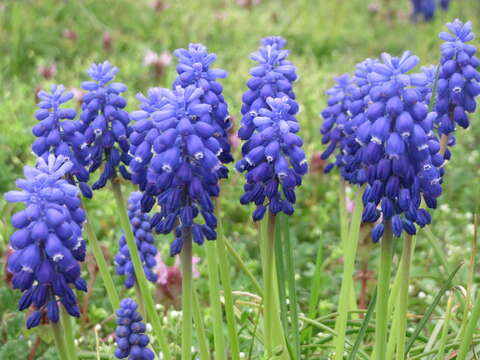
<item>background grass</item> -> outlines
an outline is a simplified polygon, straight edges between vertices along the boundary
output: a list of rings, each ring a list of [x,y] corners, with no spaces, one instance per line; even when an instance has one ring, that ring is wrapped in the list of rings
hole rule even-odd
[[[238,124],[241,99],[252,64],[249,54],[257,48],[261,38],[268,35],[281,35],[287,39],[291,60],[297,65],[300,78],[294,87],[302,110],[298,117],[308,156],[322,150],[319,132],[321,119],[318,115],[325,105],[325,90],[333,84],[333,77],[354,70],[354,65],[367,57],[378,57],[384,50],[398,56],[406,49],[420,56],[422,66],[438,62],[440,41],[437,34],[444,29],[444,23],[453,19],[472,20],[474,33],[480,33],[480,3],[474,0],[453,0],[449,12],[438,12],[433,22],[412,23],[409,18],[409,0],[390,1],[388,10],[382,3],[363,0],[332,0],[264,1],[247,9],[232,0],[163,1],[165,9],[155,11],[150,0],[21,1],[0,1],[0,193],[12,189],[25,164],[33,164],[30,146],[34,138],[30,130],[36,121],[34,117],[36,91],[53,83],[62,83],[68,88],[78,88],[90,63],[108,60],[119,68],[118,80],[128,85],[128,111],[138,109],[135,94],[154,86],[169,87],[176,75],[173,62],[161,77],[156,77],[151,68],[144,66],[143,57],[147,50],[171,52],[192,42],[201,42],[218,55],[216,66],[229,71],[229,77],[222,82],[231,113]],[[341,281],[342,259],[339,247],[337,192],[338,177],[336,173],[326,176],[318,172],[311,172],[298,192],[298,204],[292,222],[297,263],[296,276],[301,309],[305,313],[318,246],[324,246],[324,268],[319,315],[335,311]],[[480,136],[479,115],[471,117],[472,126],[468,131],[458,130],[458,144],[453,150],[453,160],[448,164],[443,195],[433,216],[432,231],[439,240],[447,260],[453,265],[458,258],[468,260],[474,228],[473,217],[479,206]],[[238,200],[243,182],[242,176],[232,171],[230,178],[223,186],[224,230],[255,276],[260,276],[256,227],[250,221],[251,207],[240,206]],[[23,331],[23,315],[14,311],[17,295],[0,279],[0,359],[25,359],[38,334],[43,340],[36,357],[56,358],[48,345],[49,333]],[[440,260],[421,231],[418,237],[413,263],[410,310],[412,314],[422,314],[442,284],[444,276]],[[107,253],[115,255],[119,235],[112,200],[107,189],[97,193],[92,203],[100,237],[107,246]],[[94,351],[94,333],[86,330],[110,315],[104,289],[98,279],[88,311],[89,321],[80,328],[82,350]],[[5,254],[10,228],[8,224],[10,209],[1,198],[0,253]],[[366,264],[373,270],[378,250],[368,242],[361,245],[358,270]],[[232,266],[233,287],[237,290],[254,290],[247,279]],[[200,264],[201,276],[197,281],[202,303],[207,302],[206,266]],[[47,81],[39,72],[39,68],[55,63],[58,73]],[[167,257],[170,237],[160,236],[157,240],[162,256]],[[170,319],[170,341],[179,343],[180,335]],[[99,336],[106,338],[112,329],[112,323],[106,323]],[[243,330],[242,350],[246,352],[249,344],[247,330]],[[105,49],[102,39],[106,32],[111,38],[111,50]],[[457,277],[454,283],[464,285],[467,278],[464,270]],[[431,334],[437,322],[432,321],[423,332],[425,336]],[[75,40],[64,36],[65,29],[76,33]],[[195,246],[194,251],[203,259],[203,249]],[[460,319],[455,318],[452,326],[458,326]],[[123,280],[115,277],[120,289]],[[370,280],[369,292],[376,285]],[[106,352],[112,347],[105,341]],[[445,308],[445,298],[438,309]],[[326,358],[327,350],[319,358]],[[85,265],[85,277],[89,276]]]

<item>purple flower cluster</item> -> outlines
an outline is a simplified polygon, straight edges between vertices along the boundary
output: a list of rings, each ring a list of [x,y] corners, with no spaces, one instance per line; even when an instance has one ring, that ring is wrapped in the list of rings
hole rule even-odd
[[[177,67],[178,76],[173,84],[173,88],[180,86],[183,88],[193,85],[203,90],[203,94],[200,99],[201,103],[208,104],[211,106],[212,125],[215,129],[214,136],[219,142],[222,150],[219,156],[219,160],[223,163],[228,163],[233,161],[228,140],[228,131],[232,125],[228,110],[228,106],[222,94],[223,90],[222,85],[215,80],[218,78],[223,78],[227,77],[227,72],[221,69],[210,69],[211,64],[217,59],[216,54],[207,52],[207,48],[201,44],[190,44],[188,49],[178,49],[173,53],[179,60]],[[221,177],[226,177],[226,173]]]
[[[84,134],[91,156],[91,165],[88,172],[93,172],[103,165],[103,170],[99,178],[92,186],[93,190],[103,188],[109,179],[117,177],[117,168],[125,179],[131,179],[126,167],[130,162],[128,138],[131,132],[129,114],[124,109],[127,104],[125,98],[120,95],[127,90],[126,85],[116,82],[108,84],[117,74],[118,68],[112,66],[108,61],[98,64],[92,64],[87,72],[93,81],[82,82],[82,88],[89,92],[83,96],[82,110],[79,125],[79,131]]]
[[[216,59],[215,54],[209,54],[204,46],[199,44],[191,44],[188,49],[180,49],[175,52],[180,61],[177,67],[178,76],[173,85],[173,90],[155,88],[150,89],[147,96],[138,95],[141,110],[133,112],[131,116],[135,123],[130,137],[132,160],[130,166],[132,173],[132,181],[138,185],[143,193],[141,203],[143,211],[149,212],[156,201],[160,206],[161,211],[152,217],[151,225],[158,233],[167,234],[175,230],[176,237],[170,251],[172,256],[181,252],[183,245],[183,234],[191,231],[194,241],[199,245],[203,244],[204,239],[216,240],[216,221],[212,199],[219,194],[219,179],[227,177],[227,169],[221,163],[231,161],[230,148],[227,141],[227,131],[230,126],[228,107],[222,95],[222,87],[215,79],[226,77],[226,71],[208,68]],[[203,224],[194,221],[200,213],[203,218]]]
[[[425,21],[431,21],[434,17],[436,9],[437,3],[436,5],[436,0],[412,0],[412,4],[413,8],[412,16],[413,20],[417,20],[418,16],[423,16]],[[438,4],[443,11],[447,11],[451,0],[438,0]]]
[[[239,130],[239,137],[246,142],[242,147],[243,158],[237,162],[236,169],[240,172],[246,172],[246,178],[247,182],[244,187],[245,192],[240,201],[243,205],[252,202],[257,206],[253,214],[254,222],[262,219],[268,207],[271,213],[275,214],[281,211],[289,215],[293,214],[296,197],[294,189],[301,184],[302,176],[309,170],[302,147],[303,143],[301,138],[296,134],[299,130],[299,124],[295,117],[299,107],[295,100],[292,85],[297,78],[295,66],[286,59],[289,52],[283,49],[287,41],[279,37],[268,37],[262,40],[262,45],[257,52],[252,53],[251,58],[260,64],[250,70],[252,77],[247,83],[249,90],[243,94],[242,116],[242,124]],[[281,185],[282,192],[278,190]]]
[[[132,192],[128,201],[128,214],[139,252],[146,278],[154,284],[158,278],[153,269],[156,265],[156,258],[157,250],[154,244],[154,239],[150,223],[150,215],[141,211],[141,202],[142,194],[139,192]],[[125,287],[130,288],[135,284],[136,279],[133,264],[131,260],[130,254],[124,234],[122,235],[119,242],[119,250],[115,258],[116,269],[118,275],[126,276],[125,281]]]
[[[446,42],[441,45],[442,52],[438,80],[436,110],[438,114],[437,124],[440,135],[448,135],[454,133],[456,123],[463,128],[469,127],[469,119],[467,113],[473,113],[476,108],[476,104],[475,97],[480,94],[480,73],[476,70],[480,64],[480,60],[475,56],[476,48],[472,45],[468,44],[474,37],[472,30],[472,26],[470,22],[464,24],[458,18],[454,22],[446,24],[451,33],[447,32],[440,33],[440,38]]]
[[[10,191],[4,196],[8,202],[22,202],[26,205],[25,209],[14,214],[11,220],[13,226],[17,229],[10,238],[10,245],[14,250],[8,261],[8,270],[13,273],[13,287],[22,291],[23,295],[19,302],[19,309],[23,310],[33,305],[35,310],[27,320],[27,328],[38,326],[44,312],[50,321],[57,322],[59,318],[58,298],[70,315],[78,317],[80,312],[75,295],[69,285],[71,284],[79,290],[86,291],[86,283],[80,276],[80,263],[85,257],[85,242],[82,238],[82,225],[85,219],[85,214],[81,207],[77,188],[62,178],[72,170],[73,163],[61,155],[56,157],[51,153],[46,161],[40,157],[35,168],[26,166],[24,170],[25,179],[18,179],[16,184],[22,191]]]
[[[134,360],[153,360],[155,357],[153,351],[147,347],[150,341],[148,335],[145,334],[146,330],[146,326],[142,321],[143,319],[137,310],[138,307],[134,300],[128,298],[121,300],[120,307],[116,312],[117,318],[117,327],[115,331],[116,341],[117,347],[115,351],[115,358],[122,359],[126,358]]]
[[[336,149],[341,149],[346,146],[345,142],[349,140],[346,128],[350,127],[352,118],[351,105],[353,100],[352,93],[358,89],[349,74],[344,74],[335,78],[336,85],[325,92],[328,97],[327,106],[321,114],[324,120],[321,127],[322,140],[322,144],[329,144],[326,150],[322,153],[321,158],[324,160],[328,159]],[[344,153],[340,152],[337,156],[335,162],[328,164],[325,170],[326,173],[330,172],[334,166],[342,167],[343,163],[342,158]]]
[[[384,53],[382,57],[383,63],[374,65],[370,75],[373,85],[369,91],[370,103],[365,113],[366,121],[359,126],[356,135],[356,140],[360,145],[359,156],[366,171],[367,184],[363,199],[364,205],[363,222],[375,222],[382,216],[381,222],[374,227],[372,238],[376,243],[383,234],[385,222],[390,222],[395,236],[399,237],[404,229],[409,234],[416,234],[416,224],[422,227],[431,222],[431,217],[427,210],[421,208],[422,197],[429,208],[436,208],[436,199],[442,192],[441,184],[443,173],[443,156],[438,153],[440,148],[438,139],[433,132],[433,123],[436,117],[436,113],[428,113],[428,105],[424,103],[419,91],[416,87],[426,86],[427,80],[423,74],[407,74],[418,64],[418,58],[406,51],[399,59]]]
[[[73,92],[66,92],[64,85],[52,85],[49,93],[42,90],[38,94],[39,99],[41,100],[38,104],[39,110],[36,111],[35,116],[39,123],[35,125],[32,129],[33,134],[38,138],[32,145],[32,152],[47,161],[49,154],[61,155],[68,158],[74,164],[68,175],[70,182],[77,180],[84,196],[91,197],[91,191],[87,184],[89,177],[89,172],[85,169],[89,164],[90,156],[85,137],[79,130],[78,123],[74,121],[77,112],[71,108],[61,108],[61,105],[66,103],[73,98]]]

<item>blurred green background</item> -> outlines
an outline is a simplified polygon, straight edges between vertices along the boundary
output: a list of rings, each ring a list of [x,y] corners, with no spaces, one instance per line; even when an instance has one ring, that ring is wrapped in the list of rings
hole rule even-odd
[[[186,47],[191,42],[201,42],[219,57],[215,65],[228,71],[229,77],[222,82],[231,113],[238,125],[241,99],[253,63],[248,57],[258,46],[261,38],[268,35],[282,35],[291,51],[290,60],[297,66],[300,78],[294,87],[301,107],[299,117],[308,158],[322,150],[319,131],[322,120],[318,115],[325,105],[325,90],[333,84],[333,77],[346,72],[353,73],[355,64],[368,57],[377,57],[385,51],[397,56],[407,49],[418,55],[422,65],[436,64],[440,56],[438,32],[445,30],[444,24],[456,18],[473,21],[473,32],[480,33],[480,2],[475,0],[452,0],[449,12],[438,11],[433,21],[413,23],[410,18],[410,2],[406,0],[377,1],[357,0],[269,0],[156,0],[138,0],[32,1],[0,1],[0,193],[14,188],[14,180],[21,175],[23,165],[33,163],[30,146],[34,138],[30,130],[36,121],[34,117],[37,90],[59,82],[71,89],[79,89],[89,63],[108,60],[120,69],[117,79],[129,86],[127,110],[132,111],[139,107],[134,95],[154,86],[169,87],[176,75],[175,68],[176,60],[168,57],[177,48]],[[327,176],[317,169],[323,165],[317,161],[298,192],[298,206],[290,223],[295,235],[298,288],[302,310],[305,312],[317,250],[322,247],[324,254],[320,315],[333,311],[336,305],[342,271],[339,244],[337,192],[338,178],[336,171]],[[474,228],[473,217],[479,206],[480,144],[479,115],[473,114],[469,130],[459,130],[452,160],[447,166],[444,193],[433,216],[432,231],[441,243],[443,253],[452,264],[457,259],[468,260]],[[239,206],[243,177],[232,170],[229,180],[224,183],[222,199],[224,231],[254,273],[260,277],[256,227],[249,221],[253,208]],[[418,237],[412,280],[412,312],[422,312],[444,280],[439,258],[421,231]],[[14,302],[17,296],[0,279],[0,359],[23,359],[31,343],[18,341],[23,315],[16,314]],[[119,233],[111,196],[106,188],[97,193],[91,203],[99,232],[109,254],[116,253]],[[97,279],[85,329],[108,315],[109,308],[101,282]],[[0,198],[1,221],[0,226],[0,253],[4,260],[10,228],[8,224],[11,208]],[[358,269],[375,269],[377,249],[367,242],[361,248]],[[251,283],[232,265],[232,278],[236,290],[253,290]],[[206,302],[206,268],[201,264],[201,276],[196,282]],[[167,257],[170,238],[158,236],[158,244],[163,257]],[[464,284],[467,276],[462,272],[457,279],[458,284]],[[202,258],[203,249],[197,247],[193,250]],[[179,334],[172,331],[172,341],[179,340]],[[33,342],[32,333],[23,333]],[[84,335],[92,342],[92,333]],[[46,347],[41,347],[37,354],[42,354]],[[368,290],[375,285],[371,280]]]

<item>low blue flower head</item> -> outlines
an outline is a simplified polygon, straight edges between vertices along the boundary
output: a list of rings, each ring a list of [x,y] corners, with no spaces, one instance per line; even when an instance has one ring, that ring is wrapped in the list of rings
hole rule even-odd
[[[334,166],[340,167],[344,165],[342,161],[344,142],[349,141],[346,139],[349,135],[346,129],[348,127],[352,117],[351,106],[353,100],[352,93],[358,89],[349,74],[344,74],[335,78],[337,84],[326,91],[328,97],[327,106],[321,114],[324,120],[320,131],[322,135],[322,144],[329,144],[326,150],[322,153],[321,158],[325,160],[330,157],[335,150],[339,148],[339,153],[336,157],[336,161],[327,165],[325,169],[325,173],[329,173]],[[363,109],[363,103],[361,99],[359,104]]]
[[[118,83],[110,83],[119,70],[106,61],[100,64],[92,64],[87,73],[94,81],[87,81],[82,83],[81,87],[89,92],[83,96],[82,112],[80,116],[79,129],[85,136],[91,156],[91,165],[88,172],[92,173],[103,165],[103,171],[99,178],[91,187],[95,190],[104,187],[108,180],[117,177],[117,168],[125,179],[130,179],[130,175],[126,169],[130,161],[128,138],[131,132],[129,115],[124,109],[127,104],[125,98],[120,95],[127,90],[126,84]]]
[[[135,150],[130,167],[132,171],[134,182],[144,176],[142,206],[144,212],[150,211],[156,200],[162,210],[153,216],[151,223],[158,233],[168,234],[176,227],[176,238],[171,247],[171,255],[179,254],[183,246],[182,232],[192,230],[194,242],[201,245],[205,238],[212,240],[216,239],[216,219],[213,213],[214,207],[211,198],[219,195],[219,174],[224,173],[223,166],[218,158],[223,149],[214,134],[216,129],[211,115],[212,107],[200,101],[205,91],[200,88],[192,85],[185,88],[178,86],[174,90],[162,89],[161,105],[159,110],[152,112],[141,110],[131,114],[135,122],[131,139]],[[194,221],[200,212],[203,216],[205,224],[199,224]],[[137,178],[137,172],[141,172]]]
[[[295,100],[295,95],[292,87],[294,81],[298,78],[295,67],[291,62],[286,59],[290,51],[282,49],[286,44],[286,40],[280,37],[271,36],[263,39],[261,47],[255,52],[251,54],[251,59],[259,63],[249,71],[252,77],[247,82],[248,89],[243,95],[242,99],[243,103],[241,111],[242,115],[241,127],[238,132],[240,138],[244,140],[248,139],[256,129],[253,119],[257,116],[261,108],[269,108],[266,101],[268,97],[277,98],[282,98],[286,96],[289,98],[289,114],[294,115],[298,112],[299,107]]]
[[[304,152],[301,148],[303,144],[302,139],[296,134],[299,130],[299,125],[294,115],[290,113],[291,108],[289,96],[284,96],[277,98],[270,97],[266,100],[268,108],[259,108],[258,115],[253,118],[252,123],[255,127],[254,131],[244,144],[242,148],[243,158],[236,165],[236,169],[240,172],[246,172],[246,183],[244,187],[245,193],[239,201],[243,204],[254,203],[257,207],[253,214],[253,220],[257,221],[262,219],[268,207],[271,213],[275,214],[281,211],[288,215],[293,214],[296,197],[294,189],[301,184],[302,176],[308,172],[308,166]]]
[[[437,124],[440,135],[448,135],[454,133],[456,123],[463,128],[469,127],[469,119],[467,113],[473,113],[476,109],[476,104],[475,97],[480,94],[480,73],[476,70],[480,64],[480,60],[475,56],[476,48],[472,45],[468,44],[474,37],[472,30],[472,26],[470,22],[464,24],[457,18],[454,22],[446,24],[451,33],[447,32],[440,33],[440,38],[446,42],[442,44],[442,55],[440,61],[440,66],[437,90],[437,94],[436,111],[438,114]]]
[[[32,145],[32,150],[37,156],[42,157],[46,162],[50,154],[61,155],[68,158],[72,161],[73,166],[67,177],[73,183],[76,179],[82,192],[86,197],[91,197],[91,191],[86,183],[89,179],[89,173],[85,168],[89,163],[89,159],[90,155],[84,135],[78,131],[78,125],[74,120],[76,116],[76,111],[71,108],[61,108],[61,105],[66,103],[73,98],[73,92],[66,92],[64,85],[52,85],[49,93],[43,90],[38,93],[38,96],[41,101],[36,105],[40,108],[35,113],[36,120],[41,121],[32,128],[33,134],[38,138]]]
[[[138,307],[134,300],[125,297],[120,304],[120,308],[116,311],[117,319],[117,326],[115,331],[116,343],[115,357],[119,359],[152,360],[155,358],[153,351],[148,346],[150,341],[148,335],[145,334],[146,330],[146,325],[142,322],[143,318],[137,310]]]
[[[152,232],[150,221],[150,215],[141,211],[141,204],[142,194],[139,192],[132,192],[128,201],[128,214],[139,252],[146,278],[153,283],[157,281],[157,276],[153,270],[156,264],[155,255],[157,254],[157,250],[154,244],[154,238]],[[120,247],[115,259],[117,274],[125,276],[125,287],[130,288],[134,285],[136,280],[135,273],[129,250],[124,235],[122,235],[119,242]]]
[[[232,125],[228,110],[228,106],[222,94],[223,90],[222,85],[216,81],[219,78],[223,78],[227,77],[227,72],[221,69],[211,69],[210,67],[215,61],[217,57],[216,54],[207,52],[207,48],[201,44],[190,44],[188,49],[178,49],[174,51],[174,55],[179,59],[179,63],[176,68],[178,73],[178,77],[173,84],[173,88],[179,85],[184,88],[193,85],[202,89],[204,92],[199,101],[208,104],[212,107],[210,115],[213,120],[212,124],[215,128],[214,135],[220,143],[222,150],[219,158],[222,163],[228,163],[233,161],[230,146],[228,140],[228,131]]]
[[[367,186],[363,197],[364,207],[363,222],[376,222],[382,214],[381,222],[375,226],[371,237],[377,242],[383,234],[385,223],[389,222],[395,236],[399,237],[404,229],[409,234],[416,234],[416,224],[422,227],[431,222],[431,217],[427,210],[420,208],[422,197],[429,208],[436,208],[436,198],[442,193],[441,185],[443,173],[443,156],[438,153],[440,145],[432,130],[436,114],[428,112],[428,106],[422,101],[418,87],[424,87],[428,81],[423,74],[408,74],[418,64],[418,58],[407,51],[399,58],[385,54],[381,55],[383,62],[374,66],[373,71],[369,76],[373,84],[369,94],[371,102],[365,114],[368,120],[361,124],[356,131],[356,140],[361,146],[356,155],[360,160],[366,172]]]
[[[37,167],[33,168],[28,166],[24,168],[25,179],[18,179],[16,184],[22,190],[6,192],[5,199],[9,202],[22,202],[26,205],[25,209],[14,214],[11,220],[13,226],[17,229],[10,238],[10,245],[14,251],[8,260],[7,268],[13,275],[13,287],[22,291],[23,295],[18,304],[20,310],[26,309],[33,305],[35,310],[27,319],[27,328],[37,327],[45,312],[50,321],[57,322],[59,318],[58,299],[62,303],[69,314],[78,317],[80,312],[75,295],[69,285],[71,284],[79,290],[86,291],[86,282],[81,278],[79,261],[83,261],[85,257],[85,242],[82,238],[82,225],[85,219],[84,211],[80,206],[79,194],[77,188],[62,178],[73,168],[73,163],[61,155],[57,157],[50,153],[46,162],[43,158],[38,158]]]

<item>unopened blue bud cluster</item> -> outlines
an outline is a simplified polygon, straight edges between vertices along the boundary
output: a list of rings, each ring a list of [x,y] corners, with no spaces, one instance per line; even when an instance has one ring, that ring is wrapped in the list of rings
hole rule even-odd
[[[155,283],[157,279],[157,275],[153,270],[156,264],[155,257],[157,253],[157,249],[154,244],[154,239],[150,223],[151,219],[149,214],[141,211],[141,204],[142,194],[139,192],[132,192],[128,201],[128,214],[142,263],[145,275],[148,280]],[[121,235],[119,243],[119,250],[115,258],[116,269],[118,275],[126,276],[125,281],[125,287],[130,288],[134,285],[136,280],[135,273],[129,250],[124,235]]]
[[[153,360],[155,357],[153,352],[148,346],[150,341],[148,335],[145,334],[146,330],[146,325],[142,322],[143,318],[137,310],[138,306],[135,301],[129,298],[124,298],[120,304],[120,308],[116,311],[117,319],[117,326],[115,331],[116,343],[115,357],[119,359],[146,360]]]
[[[469,127],[469,119],[467,113],[473,113],[476,109],[476,104],[475,97],[480,94],[480,73],[476,70],[480,64],[480,60],[475,56],[476,48],[472,45],[468,44],[474,37],[472,30],[472,26],[470,22],[464,24],[458,18],[454,22],[446,24],[450,32],[444,32],[440,33],[440,37],[444,42],[441,47],[442,53],[438,78],[436,110],[438,114],[437,124],[440,135],[448,135],[454,133],[456,123],[463,128]]]
[[[176,238],[172,244],[170,252],[172,256],[181,252],[184,232],[192,232],[194,242],[200,245],[206,240],[216,240],[216,220],[212,198],[219,195],[219,179],[227,177],[227,170],[221,161],[230,161],[231,157],[225,133],[230,125],[228,118],[228,107],[223,98],[221,86],[216,82],[217,78],[225,77],[226,73],[222,70],[208,68],[215,59],[215,54],[208,54],[202,45],[194,44],[187,49],[180,49],[176,53],[180,60],[177,68],[179,75],[172,90],[164,89],[151,89],[147,96],[139,95],[141,110],[133,112],[131,116],[135,123],[130,137],[132,160],[130,166],[133,182],[139,185],[143,195],[141,202],[143,211],[149,212],[157,201],[161,210],[152,217],[151,224],[158,233],[167,234],[175,230]],[[194,221],[200,213],[203,218],[203,222]]]
[[[77,290],[86,291],[86,283],[80,276],[80,263],[85,257],[85,242],[82,237],[82,225],[86,217],[80,205],[79,193],[76,187],[62,178],[73,169],[73,163],[61,155],[56,157],[51,153],[46,160],[40,157],[35,168],[25,166],[24,171],[25,178],[17,180],[16,184],[22,190],[9,192],[4,196],[8,202],[25,202],[26,208],[12,215],[11,223],[17,229],[10,238],[10,245],[14,250],[8,261],[7,268],[13,275],[13,288],[21,290],[23,294],[18,305],[20,311],[31,307],[35,309],[26,321],[27,328],[37,327],[45,313],[51,322],[58,322],[59,318],[58,299],[70,315],[78,317],[80,312],[75,295],[69,285],[73,285]]]
[[[262,219],[268,209],[273,215],[282,212],[289,215],[294,213],[294,205],[296,201],[295,188],[301,184],[303,175],[307,173],[308,167],[302,147],[303,141],[297,134],[300,128],[295,115],[299,109],[292,86],[297,77],[295,66],[290,61],[286,60],[289,52],[283,48],[287,42],[282,37],[268,37],[262,40],[262,45],[259,50],[251,55],[251,59],[260,63],[249,71],[252,77],[247,83],[249,90],[243,94],[242,120],[238,135],[245,142],[242,147],[242,159],[237,162],[236,169],[240,172],[246,172],[246,183],[243,188],[245,192],[239,201],[243,204],[253,203],[257,206],[252,216],[254,221],[258,221]]]
[[[47,161],[49,154],[61,155],[68,158],[74,164],[69,173],[69,179],[72,183],[77,180],[84,196],[91,197],[91,191],[87,184],[89,177],[89,173],[85,166],[89,166],[90,154],[85,137],[79,130],[78,126],[78,122],[74,121],[77,112],[71,108],[62,108],[61,105],[66,103],[73,98],[73,93],[66,91],[64,85],[52,85],[49,93],[42,90],[37,95],[40,100],[35,116],[39,123],[35,125],[32,129],[33,134],[38,138],[32,145],[32,152]]]
[[[118,170],[124,178],[131,179],[126,167],[130,163],[129,146],[128,138],[131,132],[129,115],[127,111],[123,110],[127,104],[126,99],[120,95],[127,90],[126,85],[116,82],[111,83],[119,69],[113,66],[107,61],[100,64],[92,64],[87,73],[93,81],[84,81],[81,88],[89,92],[83,96],[82,111],[80,116],[79,131],[84,134],[91,156],[90,174],[103,166],[103,170],[99,178],[91,187],[95,190],[104,187],[109,179],[115,178]]]

